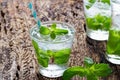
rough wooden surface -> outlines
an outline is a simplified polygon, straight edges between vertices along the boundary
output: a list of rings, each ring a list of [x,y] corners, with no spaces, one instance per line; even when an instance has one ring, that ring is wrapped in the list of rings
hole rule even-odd
[[[92,40],[87,37],[85,31],[84,26],[85,26],[83,10],[82,4],[82,0],[0,0],[0,80],[62,80],[61,78],[53,79],[46,78],[40,75],[38,71],[38,66],[34,52],[29,35],[29,30],[35,23],[30,11],[27,7],[27,2],[32,2],[34,5],[34,7],[37,11],[38,15],[42,22],[43,21],[49,21],[53,20],[64,21],[74,25],[75,29],[76,29],[76,33],[75,37],[71,56],[69,62],[69,66],[73,66],[78,65],[83,66],[83,60],[85,56],[88,56],[93,58],[95,62],[107,63],[110,64],[111,68],[113,69],[113,73],[109,76],[106,78],[100,78],[103,80],[120,80],[120,66],[115,65],[111,64],[105,60],[104,55],[106,43],[106,41],[101,42]],[[81,78],[77,76],[76,76],[71,80],[86,80],[85,78]]]

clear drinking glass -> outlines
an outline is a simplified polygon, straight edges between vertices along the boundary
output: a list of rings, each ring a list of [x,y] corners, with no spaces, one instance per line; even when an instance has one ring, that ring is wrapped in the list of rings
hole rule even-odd
[[[120,66],[120,0],[111,0],[112,12],[112,26],[109,32],[109,38],[107,44],[106,59],[110,62],[114,64],[119,64]]]
[[[68,65],[67,66],[69,58],[71,51],[71,49],[73,42],[75,31],[73,27],[69,24],[62,22],[54,21],[50,21],[52,22],[45,22],[41,24],[47,26],[49,26],[53,24],[51,23],[56,23],[57,27],[64,29],[67,29],[68,30],[68,34],[63,35],[59,36],[57,35],[55,39],[51,39],[49,35],[47,36],[41,35],[39,32],[39,30],[36,25],[35,27],[31,28],[30,33],[31,38],[34,45],[34,46],[38,46],[39,48],[40,49],[35,49],[35,50],[37,53],[38,50],[39,54],[35,53],[37,54],[36,55],[40,68],[40,73],[44,76],[52,78],[57,77],[58,77],[62,76],[64,71],[67,69]]]
[[[111,26],[111,11],[110,0],[83,0],[84,4],[83,3],[84,7],[84,10],[86,22],[87,36],[91,38],[92,39],[101,41],[109,39],[108,38],[109,30]]]

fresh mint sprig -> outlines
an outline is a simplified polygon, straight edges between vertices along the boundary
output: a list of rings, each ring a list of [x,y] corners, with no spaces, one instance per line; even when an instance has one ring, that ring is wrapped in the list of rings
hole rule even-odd
[[[87,56],[84,60],[84,62],[85,66],[83,67],[79,66],[75,66],[67,69],[64,73],[63,76],[63,80],[70,80],[73,76],[78,75],[81,77],[86,77],[87,79],[88,80],[98,80],[99,77],[105,77],[109,75],[112,71],[108,64],[100,63],[98,64],[94,63],[92,59],[88,57]]]
[[[92,18],[88,17],[86,19],[87,25],[90,29],[97,30],[101,29],[102,30],[106,30],[106,31],[110,29],[111,23],[111,17],[103,16],[99,14],[98,14]]]
[[[51,38],[54,39],[56,38],[56,35],[61,35],[68,34],[68,30],[64,29],[60,29],[56,27],[58,26],[54,23],[49,27],[45,26],[41,26],[39,32],[41,33],[39,34],[46,35],[50,35]]]

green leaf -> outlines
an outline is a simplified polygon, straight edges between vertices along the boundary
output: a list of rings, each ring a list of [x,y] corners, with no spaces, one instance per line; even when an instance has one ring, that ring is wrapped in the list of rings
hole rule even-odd
[[[120,44],[119,44],[114,52],[115,53],[111,53],[119,56],[120,56]],[[115,58],[119,60],[120,60],[119,58]],[[119,45],[119,49],[118,47]]]
[[[90,3],[95,3],[97,1],[95,0],[89,0]]]
[[[55,30],[57,26],[56,23],[54,23],[51,25],[51,29],[54,31]]]
[[[111,25],[112,19],[111,18],[105,17],[104,23],[103,26],[104,26],[103,29],[105,30],[109,30]]]
[[[32,40],[32,43],[34,48],[37,54],[38,52],[39,54],[39,47],[36,41]]]
[[[47,50],[47,53],[50,57],[53,56],[54,53],[50,50]]]
[[[59,35],[68,34],[68,30],[62,29],[56,29],[55,32],[55,34]]]
[[[92,6],[90,5],[89,5],[84,6],[88,9]]]
[[[69,54],[63,54],[65,55],[60,56],[62,55],[56,56],[54,58],[54,62],[57,64],[63,64],[68,62],[69,58]]]
[[[84,60],[85,67],[91,67],[94,63],[92,59],[88,57],[85,57]]]
[[[55,53],[54,54],[54,60],[56,64],[63,64],[68,62],[71,50],[68,48],[69,49],[64,49],[60,50]]]
[[[44,67],[48,67],[49,57],[49,56],[45,54],[47,53],[42,52],[38,55],[40,56],[37,55],[38,63]]]
[[[36,56],[39,56],[40,53],[43,52],[39,47],[36,41],[32,40],[32,43],[36,53]]]
[[[110,37],[109,35],[109,39],[107,43],[107,53],[112,54],[115,52],[116,48],[116,46],[119,42],[119,37],[117,37],[117,35],[116,31],[112,30],[110,30],[109,33]],[[113,43],[114,43],[114,44],[113,45]]]
[[[95,30],[99,30],[97,29],[104,30],[109,30],[111,26],[111,17],[103,16],[99,14],[97,14],[97,15],[93,17],[94,18],[88,17],[86,19],[88,29],[89,28]]]
[[[94,74],[99,77],[105,77],[109,75],[112,71],[108,64],[100,63],[102,64],[95,64],[90,68],[94,68],[92,69]]]
[[[98,77],[91,73],[92,74],[87,75],[87,80],[99,80]]]
[[[50,34],[50,29],[44,26],[41,26],[39,31],[40,33],[41,34],[46,35]]]
[[[50,34],[50,37],[53,39],[57,38],[56,37],[56,35],[54,31],[53,30]]]
[[[110,54],[120,55],[120,42],[119,44],[120,40],[120,31],[116,30],[110,30],[109,33],[109,38],[107,44],[107,53]],[[113,45],[113,43],[114,43],[114,44]]]
[[[73,76],[78,75],[82,77],[85,76],[86,72],[85,74],[84,68],[79,66],[75,66],[75,67],[68,68],[63,74],[62,78],[64,79],[62,80],[70,80]]]
[[[54,23],[50,26],[52,27],[41,26],[39,32],[41,33],[39,34],[46,35],[50,35],[51,38],[54,39],[56,38],[56,35],[61,35],[69,33],[68,32],[68,30],[56,28],[57,27],[56,23]]]
[[[110,5],[110,0],[101,0],[101,2],[106,3]]]
[[[89,28],[94,30],[97,30],[97,25],[95,24],[96,23],[94,18],[90,18],[88,17],[86,18],[87,26]],[[93,24],[94,23],[94,24]]]
[[[36,54],[37,59],[39,64],[41,64],[43,67],[47,67],[47,65],[48,67],[49,57],[46,53],[46,52],[39,48],[39,47],[37,43],[38,42],[36,42],[33,40],[32,39],[32,43],[34,47]]]
[[[88,10],[91,6],[92,8],[92,5],[97,1],[95,0],[89,0],[89,2],[90,4],[85,5]]]

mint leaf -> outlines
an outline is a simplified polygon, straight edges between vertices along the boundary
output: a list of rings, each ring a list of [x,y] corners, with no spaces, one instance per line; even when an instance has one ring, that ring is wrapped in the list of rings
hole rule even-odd
[[[98,77],[91,73],[92,74],[87,75],[87,80],[99,80]]]
[[[53,39],[57,38],[56,37],[56,35],[54,31],[53,30],[50,34],[50,37]]]
[[[114,53],[111,54],[115,54],[119,56],[120,56],[120,44],[118,44],[116,50],[115,49]],[[119,58],[115,58],[119,60],[120,60]],[[118,47],[119,47],[119,48],[118,49]]]
[[[32,43],[36,53],[37,58],[39,55],[39,54],[43,52],[40,48],[39,50],[39,47],[36,41],[32,40]]]
[[[84,60],[85,67],[91,67],[94,63],[92,59],[88,57],[85,57]]]
[[[91,3],[95,3],[97,1],[95,0],[87,0]]]
[[[104,77],[105,77],[109,75],[112,71],[108,64],[104,64],[103,63],[99,64],[96,64],[92,66],[94,69],[94,71],[92,72],[94,72],[96,76],[101,77],[99,76]]]
[[[101,0],[101,2],[106,3],[110,5],[110,0]]]
[[[42,26],[41,26],[39,31],[40,33],[41,34],[46,35],[50,34],[50,29],[46,27]]]
[[[37,43],[37,41],[36,43],[33,39],[32,42],[32,43],[34,47],[36,54],[37,59],[39,64],[40,64],[44,67],[47,67],[48,66],[49,58],[49,56],[45,53],[47,52],[45,52],[41,49],[39,47]]]
[[[63,74],[62,78],[64,79],[62,80],[70,80],[73,76],[78,75],[82,76],[81,77],[85,76],[86,73],[85,72],[83,67],[77,66],[76,67],[72,67],[67,69]]]
[[[55,32],[58,36],[59,35],[68,34],[68,30],[62,29],[56,29]]]
[[[54,58],[54,62],[57,64],[62,64],[67,63],[67,62],[69,59],[69,54],[65,54],[63,55],[55,56]]]
[[[56,35],[61,35],[69,33],[68,32],[68,30],[56,28],[57,27],[56,23],[54,23],[50,26],[52,27],[41,26],[39,32],[41,33],[39,34],[46,35],[50,35],[51,38],[54,39],[56,38]]]
[[[114,54],[120,56],[119,51],[120,53],[120,42],[119,44],[120,40],[120,31],[116,30],[110,30],[109,33],[110,37],[109,35],[109,39],[107,43],[107,53],[110,54]],[[114,44],[113,45],[113,43],[114,43]]]
[[[88,9],[92,6],[90,5],[89,5],[84,6]]]
[[[48,67],[49,57],[46,53],[42,52],[40,53],[38,54],[40,55],[36,55],[38,60],[38,63],[42,65],[44,67]]]
[[[69,59],[70,54],[71,50],[69,49],[63,49],[61,50],[60,50],[55,53],[54,54],[54,62],[57,64],[62,64],[67,63],[67,62]]]
[[[117,45],[119,41],[119,37],[118,39],[116,35],[117,35],[117,32],[113,30],[110,30],[109,33],[110,37],[109,35],[109,39],[107,43],[107,53],[112,54],[114,53],[116,49],[116,45]],[[113,45],[113,43],[114,43],[114,44]]]
[[[90,7],[92,7],[92,5],[97,1],[95,0],[89,0],[89,4],[85,5],[88,10]]]
[[[54,23],[51,25],[51,29],[54,30],[55,30],[57,25]]]
[[[39,53],[39,47],[37,43],[37,41],[36,43],[33,39],[32,42],[32,43],[35,50],[38,55]]]
[[[107,17],[105,17],[105,18],[103,26],[106,26],[102,28],[105,30],[109,30],[111,25],[112,19]]]
[[[97,29],[104,30],[109,30],[111,26],[111,17],[103,16],[99,14],[97,14],[97,15],[93,17],[94,18],[88,17],[86,19],[88,29],[89,28],[95,30],[99,30]]]
[[[53,56],[53,52],[51,50],[47,50],[47,55],[51,56],[49,57]]]

